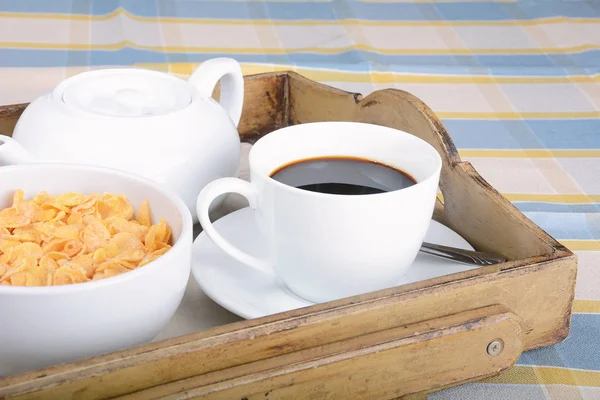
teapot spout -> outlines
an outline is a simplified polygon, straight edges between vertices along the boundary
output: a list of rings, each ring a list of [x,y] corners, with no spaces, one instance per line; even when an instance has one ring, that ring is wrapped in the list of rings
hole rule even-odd
[[[32,158],[27,150],[20,145],[17,141],[8,136],[0,135],[0,166],[23,164],[32,162]]]

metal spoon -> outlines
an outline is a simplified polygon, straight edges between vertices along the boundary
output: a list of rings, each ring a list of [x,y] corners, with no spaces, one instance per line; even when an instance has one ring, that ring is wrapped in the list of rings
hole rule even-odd
[[[419,251],[435,256],[466,264],[481,266],[485,266],[505,262],[507,259],[501,255],[489,253],[462,249],[424,242],[423,243]]]

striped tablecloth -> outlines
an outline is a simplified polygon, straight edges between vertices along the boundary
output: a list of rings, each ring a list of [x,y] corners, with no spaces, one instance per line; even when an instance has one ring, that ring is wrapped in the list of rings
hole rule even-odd
[[[201,61],[226,54],[242,62],[245,74],[292,68],[314,80],[364,94],[386,87],[403,88],[424,100],[442,119],[465,160],[470,160],[480,173],[537,224],[577,253],[580,265],[571,334],[564,343],[524,354],[515,368],[497,378],[435,393],[431,399],[600,399],[600,179],[600,2],[596,0],[502,0],[498,1],[474,0],[312,0],[247,1],[167,0],[0,0],[0,105],[30,101],[65,78],[83,70],[118,65],[135,65],[186,75]]]

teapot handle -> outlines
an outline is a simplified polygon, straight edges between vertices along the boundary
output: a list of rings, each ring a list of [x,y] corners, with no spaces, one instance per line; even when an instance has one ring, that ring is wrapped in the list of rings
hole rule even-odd
[[[218,81],[221,81],[220,103],[227,113],[237,128],[241,116],[243,104],[244,92],[244,81],[240,65],[237,61],[231,58],[215,58],[203,62],[197,67],[188,80],[202,95],[208,98],[212,96],[213,91]]]

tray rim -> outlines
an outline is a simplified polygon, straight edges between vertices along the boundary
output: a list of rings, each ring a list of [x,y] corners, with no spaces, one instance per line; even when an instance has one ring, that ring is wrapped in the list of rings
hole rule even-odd
[[[34,371],[13,377],[0,378],[0,397],[2,397],[2,386],[25,389],[33,389],[31,385],[45,381],[45,374],[57,373],[65,378],[64,371],[68,375],[85,370],[91,373],[101,360],[111,363],[122,359],[125,353],[130,353],[127,357],[136,357],[142,354],[157,352],[184,344],[191,336],[200,341],[222,336],[237,330],[267,329],[275,325],[291,327],[307,319],[348,312],[361,306],[370,307],[399,298],[410,298],[434,295],[445,291],[462,287],[473,287],[481,283],[497,281],[535,272],[554,265],[556,261],[563,260],[576,263],[576,255],[532,222],[530,223],[537,228],[535,234],[553,249],[551,253],[509,261],[499,266],[492,266],[443,276],[336,301],[319,304],[305,308],[255,319],[233,323],[174,338],[135,347],[120,352],[89,358],[64,365],[52,366],[42,371]],[[504,212],[512,213],[517,212],[527,218],[481,177],[469,162],[462,161],[450,137],[437,117],[421,100],[406,92],[395,89],[384,89],[383,92],[398,93],[411,97],[422,109],[424,113],[443,134],[446,148],[450,152],[446,155],[453,168],[461,168],[487,192],[504,200],[499,205],[504,208],[510,206]],[[357,93],[348,92],[312,81],[292,71],[249,75],[244,78],[249,81],[269,78],[305,80],[345,96],[353,96],[356,103],[369,100],[371,95],[364,97]],[[20,114],[28,103],[0,106],[0,119]],[[562,340],[568,335],[570,316],[564,315],[567,320],[566,331],[547,343],[556,343],[556,339]],[[242,135],[242,141],[251,142],[262,135]],[[290,111],[289,106],[284,112],[284,118],[289,120]],[[74,367],[76,371],[67,372],[63,369],[69,366]],[[574,296],[574,290],[569,301],[572,307]],[[544,346],[544,343],[538,343],[536,347]],[[287,82],[284,87],[289,90]]]
[[[360,93],[346,91],[311,80],[292,70],[253,74],[244,76],[245,81],[249,81],[273,78],[283,79],[288,81],[292,79],[309,83],[340,95],[353,97],[355,103],[368,102],[373,94],[386,92],[394,94],[398,93],[408,98],[418,106],[424,114],[440,133],[440,139],[444,147],[443,156],[451,168],[463,168],[473,180],[485,190],[497,198],[502,200],[499,205],[507,212],[511,213],[515,212],[531,223],[526,228],[536,227],[538,238],[552,247],[553,251],[547,254],[515,260],[510,260],[501,264],[500,271],[515,268],[523,268],[534,264],[572,256],[576,255],[529,219],[480,175],[470,162],[462,160],[452,139],[441,121],[430,108],[422,100],[410,93],[399,89],[382,89],[365,96]],[[30,103],[17,103],[8,105],[0,106],[0,119],[19,116]],[[486,272],[498,270],[498,266],[493,266],[483,267],[473,270],[446,275],[444,277],[456,277],[451,281],[459,281],[463,279],[471,279],[475,270],[478,276],[482,271]],[[239,133],[242,142],[251,144],[266,134],[257,134],[247,135]],[[408,287],[423,282],[437,282],[438,278],[434,278],[423,281],[401,286]],[[283,118],[289,120],[289,104],[286,104],[287,108],[283,110]],[[289,91],[287,81],[283,86]],[[438,284],[448,283],[443,279]],[[218,92],[218,86],[214,92]]]

